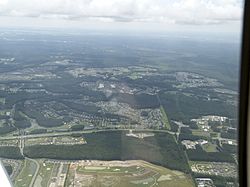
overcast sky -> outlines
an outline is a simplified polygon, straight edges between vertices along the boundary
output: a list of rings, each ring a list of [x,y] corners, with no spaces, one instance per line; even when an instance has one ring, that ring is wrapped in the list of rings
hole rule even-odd
[[[119,28],[124,29],[159,30],[176,30],[180,29],[189,30],[195,30],[199,29],[214,32],[238,32],[241,27],[243,5],[242,0],[0,0],[0,27],[26,26],[41,27],[62,27],[85,28],[110,28],[115,29]]]

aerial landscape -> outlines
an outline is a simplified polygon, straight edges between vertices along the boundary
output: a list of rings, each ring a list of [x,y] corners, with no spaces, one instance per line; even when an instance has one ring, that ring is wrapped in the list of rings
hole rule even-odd
[[[237,186],[237,148],[238,62],[239,52],[237,43],[206,41],[195,38],[174,38],[168,35],[130,35],[119,33],[84,31],[79,32],[73,31],[63,32],[56,30],[21,30],[1,29],[0,39],[0,156],[15,187],[33,186],[37,187],[90,186],[169,186],[173,187],[210,186]]]
[[[0,0],[0,187],[159,187],[239,187],[238,166],[238,120],[241,32],[244,1],[240,0],[87,0]]]

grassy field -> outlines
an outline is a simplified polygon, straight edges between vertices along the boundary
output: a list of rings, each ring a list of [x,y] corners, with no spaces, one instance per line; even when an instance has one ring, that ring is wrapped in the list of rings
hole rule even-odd
[[[197,136],[210,137],[210,133],[208,132],[206,132],[202,130],[192,130],[192,134]]]
[[[190,176],[178,171],[168,169],[160,166],[154,165],[144,161],[131,161],[137,164],[133,165],[125,166],[115,166],[115,164],[111,166],[107,166],[101,165],[97,166],[95,165],[81,166],[71,165],[66,182],[66,186],[69,186],[74,180],[79,181],[80,184],[84,186],[108,186],[131,187],[138,187],[145,186],[143,187],[155,186],[164,187],[168,186],[175,187],[190,187],[195,186]]]
[[[14,186],[17,187],[26,187],[30,185],[33,175],[35,172],[36,168],[36,164],[33,162],[29,160],[25,160],[24,164],[21,171],[17,177],[15,181],[15,182]]]
[[[161,187],[171,186],[172,187],[191,187],[195,186],[191,177],[188,175],[182,172],[155,165],[144,161],[139,160],[125,161],[117,163],[114,161],[98,161],[90,162],[83,166],[80,162],[72,162],[71,164],[59,163],[60,162],[54,163],[42,160],[36,160],[39,162],[40,166],[38,173],[35,180],[34,187],[47,187],[51,185],[59,185],[61,178],[62,174],[65,174],[65,182],[62,183],[66,187],[77,183],[82,186],[97,186],[142,187],[156,186]],[[15,187],[26,187],[30,185],[31,180],[36,168],[35,163],[26,159],[23,164],[23,168],[15,180]],[[102,164],[96,164],[97,162]],[[60,176],[60,179],[57,177]]]
[[[71,145],[78,144],[84,144],[85,142],[83,138],[82,137],[78,138],[80,137],[64,136],[59,136],[55,137],[56,136],[52,137],[45,137],[37,138],[27,139],[26,141],[26,145],[28,146],[40,144],[49,144],[60,145],[67,144]]]
[[[217,147],[217,145],[213,144],[209,142],[210,143],[208,143],[204,145],[202,145],[202,148],[207,152],[218,152]]]
[[[53,163],[44,163],[43,161],[39,161],[40,167],[39,172],[38,170],[38,175],[35,181],[35,186],[38,187],[46,187],[50,179],[50,178],[54,165]]]
[[[91,166],[86,166],[84,167],[80,167],[76,170],[80,173],[104,173],[108,174],[106,173],[113,174],[132,174],[138,172],[142,171],[141,170],[140,167],[133,166],[129,167],[109,167],[97,166],[99,167]]]
[[[170,130],[171,129],[167,115],[163,107],[161,105],[160,109],[162,114],[162,122],[164,123],[164,127],[168,130]]]
[[[34,183],[33,187],[47,187],[55,185],[62,186],[60,183],[64,183],[64,181],[61,181],[61,178],[62,174],[67,175],[68,171],[68,164],[62,163],[57,162],[57,163],[50,162],[43,160],[37,160],[40,166],[36,177]],[[27,160],[25,160],[21,168],[23,168],[19,174],[14,180],[15,185],[13,186],[16,187],[27,187],[30,185],[31,181],[36,169],[36,166],[34,162]],[[67,186],[69,185],[64,185]]]

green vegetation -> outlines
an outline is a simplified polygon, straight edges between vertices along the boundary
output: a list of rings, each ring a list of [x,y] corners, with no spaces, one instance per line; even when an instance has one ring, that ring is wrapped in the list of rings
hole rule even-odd
[[[202,148],[207,152],[218,152],[217,145],[215,144],[213,144],[209,142],[206,144],[202,145]]]
[[[151,108],[156,108],[160,107],[160,105],[156,95],[142,94],[136,94],[138,95],[124,93],[120,93],[115,95],[117,96],[116,97],[119,102],[126,103],[130,105],[132,107],[136,109]]]
[[[188,172],[188,165],[185,159],[184,152],[179,147],[176,143],[173,136],[169,134],[165,133],[155,133],[155,136],[143,139],[139,139],[132,137],[125,136],[125,132],[116,131],[114,132],[102,132],[87,134],[84,135],[84,137],[88,143],[83,145],[75,145],[71,146],[61,145],[41,145],[27,146],[24,151],[26,156],[33,158],[42,158],[65,159],[87,159],[110,160],[130,160],[139,159],[164,166],[165,166],[171,169],[182,170],[180,171]]]
[[[31,118],[36,119],[39,125],[45,127],[54,127],[63,125],[63,120],[59,119],[49,118],[44,117],[41,113],[35,110],[34,110],[27,108],[22,109],[24,110],[23,112],[28,116]]]
[[[29,134],[40,134],[47,133],[47,129],[34,129],[30,131]]]
[[[6,163],[4,163],[4,166],[9,176],[10,175],[11,175],[13,171],[13,169],[11,165]]]
[[[235,132],[229,133],[231,132],[221,132],[221,137],[224,138],[231,139],[235,139],[236,141],[237,137],[237,133]]]
[[[175,123],[171,121],[170,123],[171,131],[176,132],[178,132],[179,126]]]
[[[90,176],[93,180],[87,182],[86,180],[81,183],[89,186],[107,186],[111,186],[130,187],[143,186],[148,187],[156,185],[160,187],[164,187],[168,186],[175,187],[189,187],[194,186],[194,184],[190,176],[189,176],[184,173],[159,166],[154,165],[143,161],[136,161],[136,165],[124,167],[120,167],[114,165],[110,167],[102,166],[98,165],[98,166],[92,165],[94,166],[79,166],[76,170],[76,174],[73,169],[69,169],[69,170],[66,182],[66,186],[70,186],[73,182],[73,181],[77,180],[81,181],[83,174]]]
[[[235,145],[226,144],[222,144],[222,147],[224,152],[233,153],[237,153],[238,149],[237,151],[237,146]]]
[[[69,129],[72,131],[80,131],[84,130],[84,127],[86,126],[82,125],[74,125]]]
[[[31,157],[39,158],[72,159],[91,159],[112,160],[141,159],[173,169],[189,172],[186,160],[186,155],[192,160],[227,161],[232,162],[231,153],[237,153],[236,146],[231,145],[207,144],[195,150],[187,150],[187,154],[181,148],[180,140],[197,140],[202,139],[209,140],[222,138],[237,139],[237,87],[238,67],[237,63],[238,55],[238,44],[231,43],[229,48],[228,42],[213,42],[185,40],[180,40],[175,38],[149,37],[144,37],[113,35],[92,35],[84,32],[82,36],[76,35],[50,34],[43,32],[28,34],[20,33],[24,41],[16,40],[16,31],[8,31],[10,40],[2,40],[1,74],[5,77],[0,80],[0,135],[18,139],[18,135],[39,134],[48,132],[52,135],[64,132],[72,137],[42,137],[26,139],[25,144],[25,154]],[[77,132],[85,129],[90,130],[139,128],[143,129],[159,129],[158,133],[153,136],[142,139],[126,136],[124,132],[107,132],[82,135]],[[198,118],[205,115],[215,115],[224,116],[229,118],[225,123],[208,121],[211,128],[206,132],[189,119]],[[13,158],[23,158],[18,147],[0,147],[0,157]],[[178,139],[178,143],[171,134],[160,133],[159,126],[163,125],[165,129],[178,132],[179,126],[173,123],[174,120],[190,126],[181,128],[180,135],[173,133]],[[151,185],[154,181],[153,175],[143,179],[136,179],[131,185],[143,186],[143,181]],[[2,145],[10,142],[16,145],[15,141],[3,140]],[[88,144],[81,145],[76,143],[84,143],[85,139]],[[65,44],[53,41],[65,41]],[[39,180],[45,175],[41,174]],[[53,173],[58,173],[56,168]]]
[[[227,104],[224,103],[226,102],[218,101],[211,101],[199,99],[196,97],[192,96],[188,96],[182,93],[163,93],[163,92],[159,94],[159,95],[163,108],[166,110],[170,119],[175,120],[181,121],[185,122],[191,120],[189,119],[197,118],[203,115],[217,114],[218,115],[223,116],[227,116],[232,118],[236,118],[237,114],[234,106]]]
[[[194,135],[192,134],[188,134],[180,133],[179,136],[179,141],[186,140],[190,140],[195,141],[201,139],[207,139],[205,137],[201,136]]]
[[[15,127],[18,128],[27,128],[31,126],[31,125],[30,121],[26,120],[21,120],[23,121],[15,121]]]
[[[27,128],[31,126],[31,125],[30,121],[26,119],[22,113],[18,111],[16,111],[14,115],[15,125],[16,128]]]
[[[75,138],[78,138],[83,136],[81,135],[83,134],[79,133],[75,132],[77,133],[72,133],[69,135]]]
[[[24,166],[23,166],[21,171],[17,177],[15,181],[14,187],[15,185],[15,187],[28,186],[30,185],[31,181],[36,169],[36,165],[33,161],[29,160],[26,159],[24,163]]]
[[[195,123],[197,122],[190,121],[188,124],[191,129],[198,129],[199,128],[197,124]]]
[[[94,106],[90,105],[86,105],[73,102],[63,101],[63,105],[64,104],[72,109],[80,112],[84,112],[92,114],[97,114],[100,112],[98,112],[101,108]]]
[[[54,164],[52,163],[44,163],[40,161],[40,167],[38,173],[38,175],[35,182],[35,186],[39,186],[43,187],[48,185],[46,184],[48,184],[50,179],[51,173],[53,169]]]
[[[2,146],[0,149],[0,157],[4,158],[15,159],[23,159],[23,156],[21,155],[19,147],[9,146]]]
[[[166,113],[163,107],[164,106],[160,106],[160,110],[162,115],[162,121],[164,125],[164,129],[165,127],[168,131],[169,130],[171,129],[172,131],[170,124]]]
[[[0,127],[0,136],[2,134],[6,134],[12,132],[16,130],[16,127],[13,127],[11,124],[5,123]]]
[[[208,132],[202,131],[204,130],[200,130],[194,129],[196,130],[192,130],[192,134],[196,136],[206,137],[209,138],[210,137],[210,133]]]
[[[192,132],[189,127],[181,127],[181,129],[180,133],[187,134],[192,134]]]
[[[201,149],[197,149],[193,150],[190,149],[186,150],[189,159],[193,161],[203,161],[220,162],[229,162],[234,163],[235,161],[233,157],[230,154],[222,152],[208,152],[204,151]]]
[[[212,132],[211,134],[210,132],[210,137],[213,138],[218,138],[218,133],[214,132]]]

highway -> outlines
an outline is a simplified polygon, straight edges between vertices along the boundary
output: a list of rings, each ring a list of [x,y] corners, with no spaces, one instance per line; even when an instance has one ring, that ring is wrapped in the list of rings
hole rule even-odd
[[[24,158],[35,163],[36,165],[36,170],[34,174],[30,183],[29,187],[34,187],[34,184],[38,174],[40,166],[37,160],[32,159],[27,157]]]
[[[33,175],[32,178],[31,183],[30,181],[29,187],[33,187],[37,176],[39,171],[40,166],[37,160],[32,159],[24,155],[24,151],[23,151],[25,144],[25,136],[21,134],[23,134],[23,131],[20,131],[20,134],[22,135],[18,136],[19,140],[19,144],[20,152],[24,158],[30,161],[35,163],[36,165],[36,170]]]
[[[130,129],[104,129],[100,130],[86,130],[80,131],[62,132],[55,132],[51,133],[35,134],[24,135],[12,136],[8,136],[0,137],[0,141],[3,140],[14,140],[22,138],[26,139],[33,138],[45,137],[62,136],[71,135],[73,133],[83,133],[81,134],[88,133],[102,132],[113,131],[129,131]],[[166,130],[161,130],[145,129],[141,129],[140,131],[139,129],[138,131],[159,132],[169,133],[170,134],[175,135],[175,132],[173,132]],[[132,130],[135,131],[136,132],[137,130]]]

